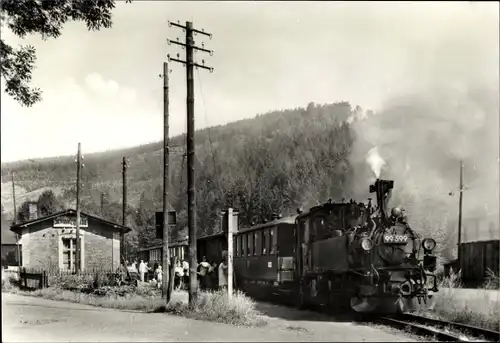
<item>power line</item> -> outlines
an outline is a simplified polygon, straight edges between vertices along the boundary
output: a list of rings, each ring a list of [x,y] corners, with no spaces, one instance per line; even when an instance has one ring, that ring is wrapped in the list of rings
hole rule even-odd
[[[198,68],[196,70],[198,78],[198,83],[199,87],[202,97],[202,101],[205,117],[207,128],[211,156],[214,170],[214,178],[217,172],[213,147],[211,136],[211,129],[208,123],[208,119],[207,114],[205,102],[204,95],[201,78]],[[222,191],[219,182],[219,178],[215,178],[216,179],[217,187],[222,196]]]

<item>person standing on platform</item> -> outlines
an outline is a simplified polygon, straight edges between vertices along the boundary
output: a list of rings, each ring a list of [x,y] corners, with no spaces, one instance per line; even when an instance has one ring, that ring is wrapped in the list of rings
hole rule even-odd
[[[140,281],[143,282],[144,282],[145,272],[146,274],[147,268],[147,267],[143,260],[141,260],[139,266]]]
[[[227,290],[228,280],[228,267],[226,261],[226,259],[223,259],[218,268],[218,277],[219,289],[222,290]]]
[[[183,258],[182,265],[184,272],[184,286],[186,289],[189,284],[189,263],[185,260]]]
[[[160,265],[158,265],[155,271],[155,277],[157,281],[157,288],[160,289],[161,289],[162,285],[162,281],[163,275],[162,266]]]
[[[208,279],[207,281],[210,265],[207,261],[207,260],[206,256],[203,256],[202,261],[198,266],[198,270],[199,269],[198,273],[200,280],[200,286],[201,290],[205,290],[207,289]]]

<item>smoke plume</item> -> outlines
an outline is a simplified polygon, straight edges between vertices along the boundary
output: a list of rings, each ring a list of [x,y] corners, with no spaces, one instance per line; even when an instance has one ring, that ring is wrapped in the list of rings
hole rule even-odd
[[[367,197],[368,183],[374,180],[372,172],[378,177],[396,181],[391,206],[400,205],[407,210],[412,227],[424,234],[431,235],[441,242],[456,242],[456,219],[458,215],[458,204],[460,161],[464,162],[464,192],[463,215],[464,219],[463,234],[464,240],[490,239],[498,237],[499,177],[499,69],[498,3],[495,10],[486,15],[476,11],[455,13],[454,25],[434,38],[434,48],[424,52],[425,60],[415,60],[410,62],[405,84],[387,100],[377,113],[363,119],[353,121],[352,125],[356,138],[350,158],[355,170],[353,189],[357,196]],[[470,218],[496,218],[496,224],[478,224],[473,227],[466,222]]]
[[[377,146],[368,151],[367,159],[366,160],[375,175],[376,178],[379,178],[380,176],[381,169],[385,163],[384,159],[379,155]]]

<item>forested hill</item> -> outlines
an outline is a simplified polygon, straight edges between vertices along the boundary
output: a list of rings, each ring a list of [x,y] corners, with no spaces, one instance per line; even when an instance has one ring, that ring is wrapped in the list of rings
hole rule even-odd
[[[353,135],[346,120],[361,108],[352,106],[346,102],[325,105],[310,104],[305,108],[276,111],[225,125],[196,131],[196,160],[197,218],[199,231],[210,232],[219,226],[218,211],[226,206],[231,205],[240,209],[242,226],[270,219],[275,212],[286,214],[294,212],[297,207],[313,205],[331,198],[339,199],[346,195],[352,168],[348,161]],[[127,156],[130,165],[128,170],[129,216],[128,220],[141,244],[154,244],[151,237],[153,230],[149,221],[155,210],[161,208],[163,166],[162,141],[133,148],[85,155],[82,177],[82,208],[88,212],[100,214],[101,193],[104,193],[104,215],[110,219],[121,221],[121,164],[123,156]],[[12,187],[9,174],[14,170],[16,177],[16,199],[18,207],[28,199],[36,201],[42,191],[53,190],[59,207],[72,205],[75,191],[75,169],[74,156],[68,156],[2,164],[2,206],[5,212],[12,213]],[[178,213],[179,228],[184,227],[187,202],[186,195],[186,160],[178,148],[171,152],[170,165],[170,204]],[[171,139],[171,146],[185,147],[185,134]]]

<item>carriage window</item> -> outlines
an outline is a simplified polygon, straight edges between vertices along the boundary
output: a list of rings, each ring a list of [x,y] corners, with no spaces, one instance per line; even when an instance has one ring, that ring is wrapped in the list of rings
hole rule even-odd
[[[249,233],[245,236],[247,236],[247,255],[249,256],[253,255],[253,233]]]
[[[240,236],[236,236],[235,241],[236,247],[235,252],[236,250],[236,256],[238,257],[240,254],[240,247],[241,249],[240,241],[241,237]]]
[[[241,235],[239,236],[240,238],[240,256],[245,256],[245,249],[246,245],[245,244],[245,235]]]
[[[276,227],[272,227],[271,229],[270,227],[270,245],[271,243],[270,250],[270,254],[275,254],[277,251],[277,236]]]
[[[269,229],[264,229],[262,232],[261,246],[262,250],[262,255],[266,255],[268,253],[269,249],[268,244],[269,246]]]
[[[261,253],[261,239],[260,241],[261,235],[261,231],[256,231],[252,234],[254,234],[254,255],[260,255]]]
[[[233,254],[235,253],[236,255],[234,256],[238,256],[238,247],[239,245],[237,243],[237,237],[234,237],[233,235]]]

